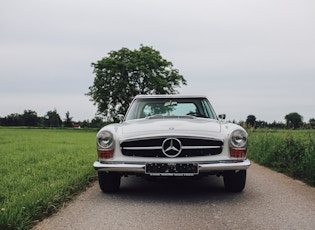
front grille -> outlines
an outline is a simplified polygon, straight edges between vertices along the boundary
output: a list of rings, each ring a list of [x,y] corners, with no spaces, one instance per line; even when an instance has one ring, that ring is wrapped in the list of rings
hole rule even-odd
[[[121,150],[123,155],[127,156],[150,157],[167,157],[163,152],[163,144],[167,139],[171,139],[180,141],[181,145],[181,153],[176,157],[188,157],[203,156],[216,155],[222,152],[223,145],[223,141],[219,140],[198,138],[175,137],[173,138],[159,138],[147,139],[123,141],[120,145],[121,145]]]

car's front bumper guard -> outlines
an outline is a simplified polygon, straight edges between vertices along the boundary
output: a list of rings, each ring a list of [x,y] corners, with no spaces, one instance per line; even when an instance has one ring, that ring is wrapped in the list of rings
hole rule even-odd
[[[220,161],[212,162],[197,162],[199,167],[199,172],[223,171],[228,170],[243,170],[247,169],[250,165],[250,160],[246,159],[241,161],[233,160]],[[145,164],[147,163],[124,163],[118,162],[102,163],[98,161],[95,161],[93,165],[95,169],[99,171],[118,172],[143,173],[144,175],[145,171]]]

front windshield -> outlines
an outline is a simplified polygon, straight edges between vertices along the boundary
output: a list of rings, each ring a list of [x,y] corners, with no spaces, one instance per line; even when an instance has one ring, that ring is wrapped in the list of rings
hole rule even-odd
[[[156,116],[190,116],[208,118],[213,119],[217,119],[215,114],[210,104],[206,98],[138,98],[134,100],[126,116],[126,120],[145,118]]]

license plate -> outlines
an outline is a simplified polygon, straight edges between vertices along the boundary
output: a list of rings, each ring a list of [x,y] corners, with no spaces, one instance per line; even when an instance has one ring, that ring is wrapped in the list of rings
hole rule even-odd
[[[145,172],[146,174],[150,174],[152,176],[193,176],[199,173],[199,168],[197,163],[147,163],[145,168]]]

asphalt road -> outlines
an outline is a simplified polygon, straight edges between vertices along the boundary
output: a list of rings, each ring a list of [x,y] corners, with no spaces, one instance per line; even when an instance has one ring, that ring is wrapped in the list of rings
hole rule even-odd
[[[237,194],[225,192],[222,177],[218,178],[213,176],[197,180],[189,180],[175,179],[150,182],[140,178],[133,177],[123,178],[120,192],[116,194],[103,194],[100,190],[97,183],[56,214],[40,223],[34,229],[53,229],[108,229],[112,230],[119,229],[177,229],[181,230],[188,229],[297,229],[315,229],[315,188],[310,187],[301,182],[270,170],[255,163],[248,170],[246,187],[242,193]]]

